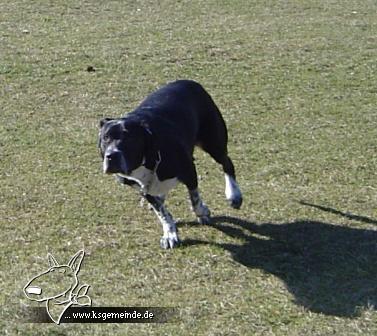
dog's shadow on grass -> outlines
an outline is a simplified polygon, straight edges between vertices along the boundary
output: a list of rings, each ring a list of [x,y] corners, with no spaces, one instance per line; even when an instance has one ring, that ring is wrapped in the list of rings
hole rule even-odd
[[[242,244],[219,243],[196,240],[185,240],[184,245],[210,244],[218,246],[230,252],[234,260],[250,268],[259,268],[280,278],[286,283],[287,288],[293,295],[297,304],[301,305],[313,312],[336,316],[351,317],[357,316],[363,308],[374,309],[377,305],[377,231],[365,229],[356,229],[313,220],[301,220],[280,224],[267,223],[257,224],[244,220],[232,217],[214,217],[211,226],[231,237],[245,240]],[[377,224],[375,220],[365,217],[357,216],[363,219],[367,219],[366,223]],[[344,214],[329,207],[321,210]],[[310,206],[319,207],[314,205],[301,203]]]

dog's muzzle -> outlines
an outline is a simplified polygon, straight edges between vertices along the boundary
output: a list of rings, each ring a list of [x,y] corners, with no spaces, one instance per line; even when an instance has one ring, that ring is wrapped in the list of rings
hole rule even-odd
[[[121,173],[126,174],[127,174],[127,168],[125,160],[123,155],[121,151],[117,150],[114,150],[110,151],[106,151],[104,156],[103,167],[103,172],[107,174]]]

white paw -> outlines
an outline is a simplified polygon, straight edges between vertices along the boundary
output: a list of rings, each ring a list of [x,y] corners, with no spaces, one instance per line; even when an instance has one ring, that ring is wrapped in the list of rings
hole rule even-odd
[[[231,206],[236,209],[240,208],[242,204],[242,194],[237,183],[234,178],[226,174],[225,175],[225,179],[226,185],[225,192],[226,198]]]
[[[164,235],[160,240],[160,244],[161,248],[166,249],[171,249],[176,247],[179,246],[180,242],[177,232],[169,232],[165,234]]]

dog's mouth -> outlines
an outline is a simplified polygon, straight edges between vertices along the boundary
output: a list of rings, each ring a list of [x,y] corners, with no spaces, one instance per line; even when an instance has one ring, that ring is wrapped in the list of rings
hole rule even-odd
[[[115,151],[105,154],[103,162],[103,172],[106,174],[115,174],[119,173],[128,175],[127,174],[128,172],[126,163],[124,158],[121,152],[119,151]]]
[[[112,164],[111,161],[104,159],[103,166],[103,172],[106,174],[112,174],[123,173],[121,169]]]

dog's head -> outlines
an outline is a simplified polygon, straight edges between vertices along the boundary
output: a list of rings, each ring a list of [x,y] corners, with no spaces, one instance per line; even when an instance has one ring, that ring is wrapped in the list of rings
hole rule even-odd
[[[118,173],[128,175],[135,169],[142,165],[145,158],[147,147],[148,137],[150,133],[147,125],[139,121],[127,117],[125,118],[114,119],[106,118],[100,121],[99,143],[99,147],[103,160],[103,169],[104,173],[111,174]]]

